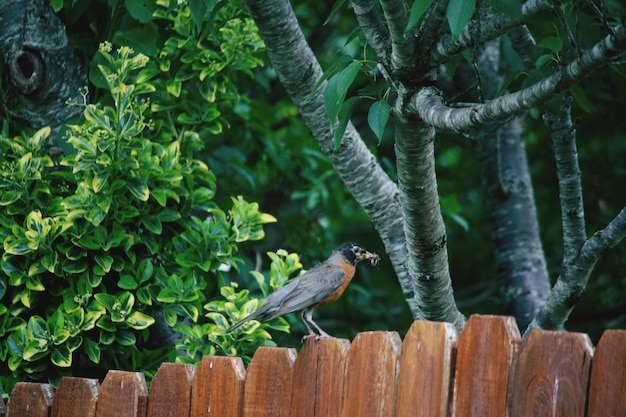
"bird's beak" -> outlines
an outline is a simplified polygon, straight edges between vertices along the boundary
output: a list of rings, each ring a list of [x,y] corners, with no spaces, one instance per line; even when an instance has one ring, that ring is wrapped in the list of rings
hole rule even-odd
[[[357,259],[358,257],[359,261],[364,260],[369,260],[371,266],[376,266],[379,261],[380,258],[378,254],[367,251],[364,252],[359,254],[358,253]]]

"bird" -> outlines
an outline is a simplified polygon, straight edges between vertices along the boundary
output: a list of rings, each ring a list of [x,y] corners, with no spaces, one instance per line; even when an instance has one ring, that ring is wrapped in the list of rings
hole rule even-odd
[[[225,330],[225,333],[230,333],[253,318],[262,321],[268,321],[292,312],[299,311],[299,316],[308,331],[307,335],[303,339],[314,336],[332,337],[316,324],[312,318],[313,311],[318,307],[334,301],[340,297],[354,276],[356,267],[360,261],[369,260],[371,265],[376,265],[379,260],[379,255],[368,251],[361,246],[353,242],[346,242],[333,251],[328,259],[267,296],[264,304],[257,310]]]

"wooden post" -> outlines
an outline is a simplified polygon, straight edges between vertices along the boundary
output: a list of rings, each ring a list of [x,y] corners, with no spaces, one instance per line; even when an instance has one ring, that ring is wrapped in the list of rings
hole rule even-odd
[[[244,393],[244,417],[253,417],[288,416],[290,412],[291,388],[292,377],[296,353],[294,349],[269,347],[259,347],[248,367]]]
[[[396,404],[396,417],[448,417],[452,399],[452,377],[454,373],[454,361],[457,345],[457,332],[453,325],[449,323],[422,321],[414,321],[403,341]]]
[[[96,417],[146,417],[148,394],[145,377],[141,372],[131,372],[114,370],[110,370],[107,374],[101,386],[99,396],[96,412]]]
[[[95,417],[100,385],[98,379],[92,379],[73,377],[63,377],[60,382],[54,394],[51,417]]]
[[[15,386],[8,401],[7,412],[7,417],[48,417],[53,403],[53,390],[51,385],[47,384],[27,382],[18,382]]]
[[[192,387],[192,405],[190,417],[208,417],[212,416],[227,417],[242,417],[243,412],[244,385],[246,372],[241,357],[204,356],[196,372]]]
[[[509,399],[508,410],[510,416],[541,416],[584,417],[586,398],[593,347],[587,335],[578,333],[546,331],[532,331],[522,345],[509,384]]]
[[[401,352],[401,340],[397,332],[364,332],[357,335],[348,351],[346,362],[346,372],[344,382],[344,401],[342,413],[342,417],[361,417],[365,416],[378,417],[393,417],[395,404],[397,368]]]
[[[593,417],[626,417],[626,330],[606,330],[600,339],[596,349],[591,372],[589,395],[588,416]]]
[[[325,337],[316,338],[312,337],[306,339],[304,345],[295,362],[292,384],[291,417],[340,417],[342,408],[344,373],[346,354],[350,345],[348,339],[341,339]]]
[[[455,373],[453,407],[453,417],[504,417],[506,412],[507,384],[511,365],[515,358],[521,338],[514,318],[502,316],[472,315],[467,322],[459,338]]]
[[[148,417],[189,417],[191,406],[191,388],[196,369],[194,365],[170,363],[163,363],[155,375],[152,381],[149,394],[148,407]]]

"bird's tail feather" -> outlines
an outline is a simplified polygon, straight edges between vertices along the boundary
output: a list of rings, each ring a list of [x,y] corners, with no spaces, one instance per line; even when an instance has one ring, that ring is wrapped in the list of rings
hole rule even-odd
[[[239,321],[224,331],[225,335],[226,334],[230,333],[235,330],[248,321],[253,319],[260,315],[263,312],[259,311],[256,311],[243,319]]]

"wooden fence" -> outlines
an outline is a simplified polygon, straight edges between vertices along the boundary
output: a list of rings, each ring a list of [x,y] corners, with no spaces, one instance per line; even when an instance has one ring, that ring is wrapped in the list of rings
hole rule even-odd
[[[469,416],[489,417],[548,416],[578,417],[626,416],[626,330],[606,330],[594,351],[587,334],[535,331],[522,343],[514,319],[500,316],[471,316],[459,337],[451,324],[415,321],[403,341],[396,332],[367,332],[358,334],[352,343],[344,339],[324,338],[306,340],[299,354],[288,348],[259,348],[246,370],[238,357],[205,357],[199,366],[164,363],[155,376],[148,393],[143,374],[111,370],[101,384],[95,379],[63,378],[55,392],[48,384],[19,383],[12,392],[6,408],[0,403],[0,415],[39,417],[124,417],[128,416],[257,417],[273,416],[300,417],[422,416],[426,417]]]

